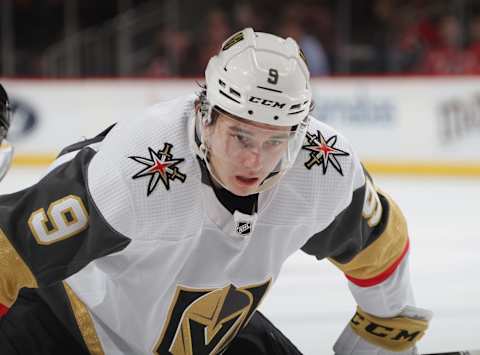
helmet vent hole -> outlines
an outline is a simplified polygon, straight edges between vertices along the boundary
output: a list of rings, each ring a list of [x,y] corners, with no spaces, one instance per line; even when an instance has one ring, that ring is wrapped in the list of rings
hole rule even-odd
[[[253,113],[253,111],[252,110],[248,110],[248,114],[252,115]]]
[[[225,82],[223,82],[220,78],[218,81],[221,86],[224,87],[226,86]]]
[[[280,118],[277,116],[272,117],[275,119],[273,120],[278,120]]]
[[[278,90],[266,87],[260,86],[258,86],[256,87],[264,90],[272,91],[273,92],[282,93],[282,91],[280,90]]]
[[[236,102],[236,103],[240,104],[240,101],[237,100],[227,94],[221,90],[219,90],[220,94],[229,99],[232,101]]]
[[[237,91],[231,88],[230,88],[229,92],[234,95],[240,98],[241,96],[241,94]]]
[[[294,109],[299,109],[301,106],[301,104],[294,104],[296,105],[292,105],[290,108],[291,110]]]
[[[293,115],[301,113],[305,111],[304,109],[297,111],[288,113],[288,115]]]

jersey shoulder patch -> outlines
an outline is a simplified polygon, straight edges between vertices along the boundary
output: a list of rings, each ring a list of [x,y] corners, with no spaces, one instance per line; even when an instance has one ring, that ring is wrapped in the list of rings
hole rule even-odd
[[[147,110],[145,114],[133,120],[119,123],[105,139],[89,167],[88,172],[89,189],[101,212],[114,228],[124,234],[137,240],[178,240],[198,232],[198,226],[202,219],[201,196],[200,192],[201,180],[201,172],[195,155],[190,148],[188,136],[188,123],[193,117],[193,101],[190,96],[180,99],[159,104]]]
[[[344,169],[343,165],[348,164],[348,158],[350,155],[350,148],[343,136],[327,125],[313,119],[311,124],[306,134],[305,142],[302,146],[303,158],[303,163],[306,168],[310,169],[318,167],[324,176],[330,170],[337,173],[342,176],[344,175]]]

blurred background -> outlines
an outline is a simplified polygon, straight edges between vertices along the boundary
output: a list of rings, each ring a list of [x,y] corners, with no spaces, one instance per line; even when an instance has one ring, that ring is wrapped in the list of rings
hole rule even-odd
[[[292,2],[275,0],[238,1],[150,0],[0,0],[0,81],[10,94],[15,116],[8,138],[15,146],[14,167],[0,185],[0,193],[8,193],[28,186],[42,176],[47,166],[65,145],[96,134],[112,123],[124,119],[134,119],[149,105],[181,95],[198,92],[207,61],[230,35],[246,26],[296,39],[304,51],[312,76],[312,87],[315,104],[314,116],[336,128],[346,136],[379,185],[399,203],[408,220],[412,247],[411,257],[412,277],[418,304],[435,312],[430,330],[419,348],[424,353],[480,348],[478,333],[480,310],[480,285],[478,281],[480,236],[479,204],[480,200],[480,0],[300,0]],[[299,252],[288,260],[278,281],[261,308],[306,354],[331,354],[331,347],[353,312],[354,301],[349,294],[344,277],[327,262],[320,263]]]
[[[271,32],[295,38],[303,47],[313,75],[418,73],[439,74],[471,74],[480,72],[480,2],[475,0],[310,0],[283,2],[272,0],[251,1],[137,0],[67,0],[1,0],[0,5],[1,36],[0,75],[11,77],[115,77],[119,76],[138,77],[188,77],[201,76],[208,58],[217,51],[222,41],[232,33],[246,26],[252,26],[255,30]]]

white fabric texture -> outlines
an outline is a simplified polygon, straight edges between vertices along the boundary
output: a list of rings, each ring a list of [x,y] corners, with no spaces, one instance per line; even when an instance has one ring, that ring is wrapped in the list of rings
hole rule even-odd
[[[170,319],[170,311],[182,289],[209,292],[231,286],[238,292],[244,294],[246,289],[265,286],[265,293],[277,277],[286,258],[302,247],[311,236],[327,227],[350,203],[354,190],[362,186],[365,181],[360,163],[345,138],[325,124],[312,120],[309,132],[316,135],[318,130],[326,137],[338,136],[334,146],[350,154],[338,157],[343,176],[331,165],[324,172],[320,166],[304,167],[309,158],[309,152],[302,149],[295,164],[272,190],[261,193],[252,232],[248,236],[238,237],[235,233],[235,222],[231,213],[221,205],[210,187],[202,184],[200,168],[195,155],[191,150],[187,127],[193,116],[194,95],[156,105],[143,116],[119,123],[102,142],[88,168],[88,188],[98,210],[112,228],[132,240],[123,251],[93,261],[88,266],[69,278],[67,282],[90,311],[105,354],[150,354],[159,344]],[[149,148],[156,152],[164,148],[165,143],[171,144],[172,159],[185,159],[176,166],[186,177],[185,182],[175,179],[169,181],[169,189],[160,181],[147,197],[149,177],[133,178],[144,166],[130,157],[149,157]],[[368,297],[381,299],[392,292],[386,283],[384,288],[370,291]],[[364,306],[371,310],[366,301],[367,291],[352,289]],[[260,302],[264,295],[262,290],[257,301]],[[400,281],[400,287],[408,287]],[[404,302],[394,297],[395,302]]]
[[[410,282],[409,265],[409,251],[392,275],[382,282],[374,286],[368,287],[360,287],[349,281],[348,284],[351,292],[360,308],[366,312],[373,315],[386,318],[396,316],[408,305],[415,306],[415,302]]]

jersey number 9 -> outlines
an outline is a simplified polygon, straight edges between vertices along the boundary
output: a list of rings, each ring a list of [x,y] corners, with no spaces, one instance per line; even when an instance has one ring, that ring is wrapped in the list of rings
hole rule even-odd
[[[366,185],[365,200],[362,215],[367,220],[368,225],[371,229],[380,223],[383,211],[382,205],[380,199],[376,190],[372,182],[367,177],[366,181]]]
[[[33,212],[28,220],[29,227],[38,244],[47,245],[66,239],[75,235],[87,228],[88,224],[88,214],[80,197],[73,195],[69,195],[50,204],[49,208],[46,212],[43,208],[37,210]]]

